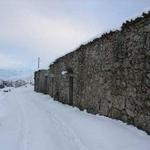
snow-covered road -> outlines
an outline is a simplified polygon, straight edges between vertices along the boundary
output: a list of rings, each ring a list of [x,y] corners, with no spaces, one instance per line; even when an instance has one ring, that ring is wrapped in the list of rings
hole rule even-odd
[[[10,92],[6,93],[0,91],[0,150],[150,150],[150,136],[132,126],[129,126],[119,121],[113,120],[102,116],[92,115],[85,112],[81,112],[76,108],[71,107],[52,100],[49,96],[33,92],[33,87],[23,87],[14,89]]]

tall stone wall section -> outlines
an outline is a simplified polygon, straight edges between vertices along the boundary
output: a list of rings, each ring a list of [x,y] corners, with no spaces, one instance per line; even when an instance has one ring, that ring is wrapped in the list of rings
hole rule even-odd
[[[57,100],[65,103],[79,107],[81,109],[87,109],[87,111],[96,114],[107,116],[111,118],[115,118],[134,125],[150,133],[150,12],[142,17],[138,18],[133,21],[127,22],[123,25],[120,31],[116,31],[108,33],[103,35],[99,38],[85,45],[80,46],[77,50],[70,53],[58,59],[52,64],[50,65],[49,74],[49,94]]]

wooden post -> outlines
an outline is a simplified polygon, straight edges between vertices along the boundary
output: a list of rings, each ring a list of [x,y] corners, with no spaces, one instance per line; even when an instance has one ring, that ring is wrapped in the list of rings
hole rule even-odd
[[[40,67],[40,57],[38,57],[38,71]]]

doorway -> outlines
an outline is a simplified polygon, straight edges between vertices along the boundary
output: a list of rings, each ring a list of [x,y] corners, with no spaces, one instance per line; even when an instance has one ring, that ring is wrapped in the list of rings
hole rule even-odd
[[[68,92],[69,96],[69,105],[73,105],[73,79],[74,81],[73,76],[73,69],[71,67],[67,67],[66,72],[67,70],[68,81],[69,79],[68,83],[69,81],[68,86],[69,90],[68,88],[69,92],[69,94]]]
[[[73,105],[73,76],[70,75],[69,78],[69,104],[72,105]]]

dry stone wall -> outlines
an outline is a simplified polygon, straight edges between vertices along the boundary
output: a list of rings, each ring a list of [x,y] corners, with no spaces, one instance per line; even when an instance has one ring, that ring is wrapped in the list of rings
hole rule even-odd
[[[128,21],[123,25],[120,31],[116,31],[105,34],[91,42],[85,45],[80,46],[78,49],[62,57],[57,59],[54,63],[50,65],[49,74],[49,94],[57,100],[67,104],[73,105],[78,107],[81,109],[87,109],[87,111],[96,114],[107,116],[111,118],[115,118],[134,125],[150,133],[150,12],[147,14],[143,14],[143,16],[138,18],[134,20]]]

